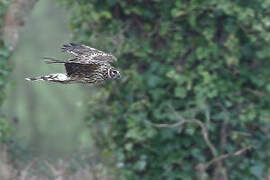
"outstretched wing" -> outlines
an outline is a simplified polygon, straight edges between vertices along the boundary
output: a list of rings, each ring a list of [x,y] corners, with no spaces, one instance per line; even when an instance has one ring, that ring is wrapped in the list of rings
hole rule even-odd
[[[70,78],[70,76],[75,76],[82,77],[89,76],[97,70],[99,66],[98,64],[88,64],[72,63],[65,63],[65,67],[67,74]]]
[[[62,50],[63,52],[67,52],[72,54],[76,56],[76,59],[74,59],[71,61],[75,63],[86,64],[100,64],[109,63],[117,61],[116,57],[111,54],[109,54],[91,47],[84,45],[80,45],[72,43],[68,44],[63,45]]]

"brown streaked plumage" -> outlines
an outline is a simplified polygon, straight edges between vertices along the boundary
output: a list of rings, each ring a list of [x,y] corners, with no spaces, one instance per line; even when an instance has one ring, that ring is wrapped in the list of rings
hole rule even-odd
[[[42,76],[37,78],[26,78],[26,80],[31,81],[44,81],[57,82],[65,84],[70,83],[88,83],[99,84],[109,79],[118,79],[121,77],[120,72],[110,65],[110,63],[117,61],[116,57],[111,54],[108,54],[102,51],[89,47],[85,45],[80,45],[71,43],[69,44],[63,45],[62,50],[63,52],[67,52],[75,55],[75,58],[66,61],[58,60],[51,58],[44,58],[48,60],[45,62],[49,64],[56,63],[61,63],[65,65],[66,74],[59,73],[55,74],[51,74],[46,76]]]

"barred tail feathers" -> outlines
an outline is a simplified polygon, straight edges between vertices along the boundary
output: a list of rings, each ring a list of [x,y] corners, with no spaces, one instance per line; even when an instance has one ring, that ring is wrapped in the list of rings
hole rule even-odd
[[[39,81],[43,79],[39,78],[25,78],[25,80],[30,81]]]
[[[65,74],[59,73],[55,73],[57,74],[52,74],[44,76],[33,78],[25,78],[25,80],[30,81],[45,81],[60,82],[64,82],[62,83],[70,81],[70,78]]]

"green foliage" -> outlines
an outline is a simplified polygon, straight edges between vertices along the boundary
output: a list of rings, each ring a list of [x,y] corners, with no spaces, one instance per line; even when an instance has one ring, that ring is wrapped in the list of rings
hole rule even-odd
[[[6,84],[7,84],[7,78],[9,74],[10,70],[8,67],[8,58],[10,54],[10,53],[8,49],[7,44],[5,41],[5,40],[1,34],[0,35],[0,107],[4,101],[5,97],[5,92],[4,92]],[[8,135],[10,131],[10,127],[8,121],[8,120],[1,112],[0,117],[0,142],[2,142]],[[5,0],[0,0],[0,30],[2,27],[3,21],[1,17],[3,16],[6,11],[9,4],[9,2]]]
[[[9,4],[9,1],[7,0],[0,0],[0,16],[2,16],[6,11]],[[2,20],[1,18],[1,23],[0,24],[2,24]]]
[[[187,124],[181,128],[157,128],[152,124],[173,124],[180,121],[174,111],[187,119],[197,118],[206,125],[210,139],[219,155],[234,152],[244,147],[252,146],[253,149],[237,157],[229,158],[224,161],[224,170],[228,173],[229,179],[261,179],[269,166],[270,98],[270,65],[269,61],[270,53],[270,20],[269,16],[270,2],[264,0],[252,1],[248,0],[226,1],[209,0],[205,1],[192,0],[188,1],[135,0],[131,1],[121,0],[101,0],[81,1],[69,0],[64,2],[72,10],[71,25],[76,40],[104,50],[111,50],[118,57],[123,76],[121,81],[108,82],[100,91],[94,99],[89,100],[89,114],[87,120],[99,146],[104,149],[104,155],[110,155],[115,158],[114,166],[120,165],[120,179],[165,179],[169,180],[178,179],[195,179],[196,164],[209,162],[213,157],[201,133],[200,127],[196,124]],[[214,177],[215,165],[207,170],[207,176]]]

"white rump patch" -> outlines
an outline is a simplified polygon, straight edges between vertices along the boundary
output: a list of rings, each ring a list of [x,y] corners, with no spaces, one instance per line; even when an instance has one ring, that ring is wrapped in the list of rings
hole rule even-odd
[[[67,75],[60,73],[54,75],[56,76],[58,80],[62,81],[69,80],[69,76],[68,78]]]

